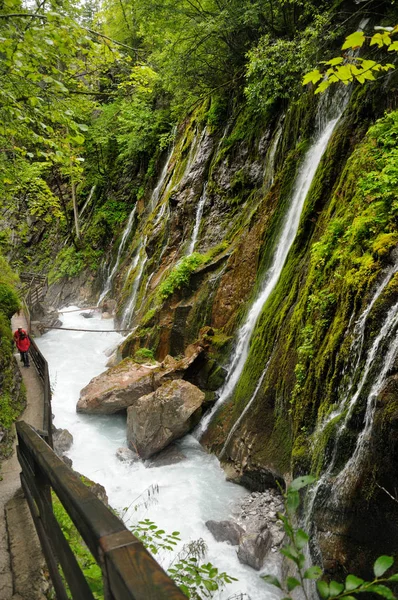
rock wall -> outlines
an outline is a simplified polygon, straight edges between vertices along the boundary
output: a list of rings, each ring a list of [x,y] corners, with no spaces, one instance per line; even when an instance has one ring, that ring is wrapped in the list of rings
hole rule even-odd
[[[395,260],[393,251],[398,241],[395,202],[393,151],[397,137],[396,76],[367,88],[353,88],[348,104],[323,156],[304,206],[299,229],[278,282],[262,311],[252,335],[249,356],[237,387],[211,423],[202,440],[211,451],[221,454],[227,474],[253,491],[261,491],[295,475],[312,472],[321,479],[315,503],[310,507],[315,530],[314,555],[319,549],[326,568],[333,572],[365,573],[376,554],[397,552],[398,510],[383,488],[394,495],[398,483],[394,463],[397,454],[395,362],[386,374],[386,384],[369,403],[372,386],[393,340],[386,336],[368,380],[349,409],[375,341],[397,297],[397,277],[392,277],[368,315],[356,364],[352,371],[357,332],[355,326],[374,298],[374,293]],[[241,104],[216,126],[207,124],[208,102],[201,105],[179,128],[173,148],[165,152],[152,187],[137,204],[134,226],[112,285],[111,296],[117,300],[117,322],[131,331],[120,348],[123,359],[143,348],[150,349],[160,362],[168,355],[179,357],[201,335],[208,345],[200,367],[185,377],[204,391],[208,400],[213,400],[224,379],[236,334],[264,279],[301,164],[314,136],[317,98],[306,92],[299,100],[276,107],[267,117],[256,118]],[[356,451],[371,405],[374,409],[358,474],[346,474],[345,467]],[[226,439],[253,397],[249,407],[225,448]],[[117,241],[109,252],[109,264],[114,264],[118,249]],[[268,369],[254,399],[253,394],[267,363]],[[365,525],[373,514],[375,529]],[[190,252],[197,231],[194,252]]]

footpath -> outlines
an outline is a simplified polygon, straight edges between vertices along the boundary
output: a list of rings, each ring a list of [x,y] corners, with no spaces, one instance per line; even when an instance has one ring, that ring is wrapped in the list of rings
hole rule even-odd
[[[22,491],[20,481],[20,467],[17,457],[15,440],[13,453],[10,458],[2,463],[2,473],[3,479],[0,483],[0,600],[46,600],[43,591],[46,586],[43,576],[45,569],[45,563],[30,512]],[[32,361],[29,369],[23,366],[17,353],[16,357],[27,392],[27,406],[20,419],[41,430],[43,426],[43,388]],[[27,324],[23,314],[12,317],[12,331],[20,327],[27,330]]]

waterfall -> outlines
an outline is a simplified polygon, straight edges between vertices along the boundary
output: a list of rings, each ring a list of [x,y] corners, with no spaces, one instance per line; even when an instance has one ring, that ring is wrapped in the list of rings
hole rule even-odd
[[[138,272],[134,280],[130,297],[122,316],[121,325],[121,329],[125,329],[129,326],[135,307],[137,296],[143,273],[145,265],[148,259],[145,249],[146,243],[146,237],[144,241],[140,246],[137,251],[136,257],[134,263],[130,268],[127,277],[127,279],[132,270],[138,263],[140,260],[140,264]]]
[[[157,204],[161,194],[166,178],[167,178],[168,170],[175,146],[175,138],[174,138],[172,146],[169,153],[165,164],[160,175],[158,182],[152,193],[151,198],[149,204],[150,208],[150,212],[153,211]]]
[[[193,229],[191,241],[188,250],[187,254],[189,255],[193,253],[198,237],[201,222],[204,208],[207,198],[207,190],[208,182],[206,182],[204,186],[202,194],[197,206],[195,224]]]
[[[274,181],[275,169],[275,159],[276,153],[281,135],[283,130],[282,123],[283,115],[278,124],[276,133],[273,138],[266,156],[266,165],[264,175],[264,186],[266,190],[269,190],[272,185]]]
[[[251,336],[263,307],[277,284],[288,254],[297,232],[304,203],[319,164],[326,149],[335,127],[345,106],[345,102],[343,100],[337,116],[326,121],[316,139],[307,153],[295,183],[290,204],[279,234],[271,264],[265,275],[261,290],[249,311],[245,322],[238,332],[236,345],[227,369],[228,373],[226,380],[221,390],[219,398],[213,408],[202,420],[198,429],[199,436],[206,430],[215,412],[229,399],[235,388],[241,375],[249,353]],[[323,103],[321,102],[319,111],[323,112]]]
[[[392,278],[398,270],[398,264],[395,264],[388,269],[366,308],[360,316],[354,327],[353,337],[353,341],[350,348],[350,361],[354,366],[350,369],[351,375],[348,384],[339,394],[342,399],[337,408],[326,417],[317,429],[315,433],[315,440],[330,422],[341,414],[345,408],[347,398],[351,391],[354,384],[354,380],[362,355],[367,319],[374,305]],[[353,395],[349,405],[349,413],[348,418],[351,416],[352,410],[366,380],[367,375],[375,356],[378,347],[377,338],[370,351],[364,371],[364,375],[359,384],[356,394]]]
[[[242,421],[244,416],[248,411],[251,405],[254,401],[261,387],[263,381],[268,370],[269,365],[271,360],[271,357],[267,362],[265,367],[261,375],[257,385],[252,395],[252,396],[239,417],[231,429],[227,437],[225,442],[219,455],[219,459],[221,460],[232,437]]]
[[[359,367],[364,343],[364,335],[368,317],[374,305],[398,270],[398,265],[394,264],[387,272],[378,286],[370,302],[359,318],[354,328],[354,339],[351,345],[350,356],[353,365],[348,386],[341,393],[342,398],[337,409],[330,414],[316,431],[314,436],[316,441],[326,425],[336,419],[346,411],[343,422],[338,426],[331,457],[328,466],[316,484],[309,492],[306,514],[308,522],[312,514],[315,502],[319,492],[327,483],[334,469],[342,435],[346,429],[358,400],[368,380],[371,373],[375,380],[367,398],[364,430],[358,437],[355,450],[352,456],[333,484],[333,488],[337,489],[357,465],[364,444],[369,435],[372,426],[374,410],[374,401],[380,391],[388,371],[396,355],[398,347],[398,339],[394,330],[398,323],[398,302],[389,310],[379,331],[368,351],[360,379],[353,395],[354,377]],[[376,357],[393,332],[393,337],[386,355],[383,359],[383,363],[377,376],[373,374]]]
[[[392,338],[388,346],[387,354],[383,356],[383,361],[381,369],[372,386],[367,398],[364,422],[364,427],[356,442],[356,446],[353,454],[343,469],[339,474],[335,482],[336,489],[346,482],[348,477],[354,474],[359,474],[360,470],[360,463],[361,459],[364,455],[364,448],[371,435],[376,405],[376,400],[385,382],[386,375],[393,365],[397,355],[398,347],[398,337],[397,333],[398,319],[398,302],[389,311],[382,327],[374,343],[378,348],[383,341],[392,334]],[[368,364],[365,372],[369,372]]]
[[[111,271],[108,276],[103,290],[99,298],[97,305],[99,306],[111,289],[113,280],[119,266],[120,260],[128,238],[131,232],[133,226],[136,209],[136,204],[133,209],[130,213],[128,221],[123,233],[119,247],[117,257],[114,265]]]

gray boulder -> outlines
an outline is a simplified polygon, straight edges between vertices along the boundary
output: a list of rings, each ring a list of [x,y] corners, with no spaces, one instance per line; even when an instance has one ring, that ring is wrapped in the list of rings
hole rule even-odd
[[[55,429],[53,432],[53,441],[54,451],[58,456],[62,458],[63,454],[68,451],[71,447],[73,443],[73,437],[71,433],[66,429]]]
[[[173,380],[165,383],[155,391],[136,400],[133,405],[128,408],[127,415],[127,439],[130,446],[137,449],[140,456],[145,459],[159,452],[175,440],[189,432],[197,423],[201,413],[200,409],[206,396],[195,386],[184,380]]]
[[[239,545],[240,540],[242,536],[245,532],[243,528],[236,523],[232,521],[222,521],[218,522],[216,521],[210,520],[205,523],[207,527],[212,534],[216,541],[220,541],[221,542],[225,541],[233,545]]]
[[[247,532],[242,536],[237,554],[239,561],[250,566],[256,570],[260,570],[264,563],[265,558],[272,544],[272,536],[268,529],[264,529],[259,533],[251,532]]]

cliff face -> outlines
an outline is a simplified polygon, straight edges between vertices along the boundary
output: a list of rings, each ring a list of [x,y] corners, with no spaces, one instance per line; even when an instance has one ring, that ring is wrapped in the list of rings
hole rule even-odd
[[[109,183],[94,192],[90,227],[98,226],[98,237],[108,231],[95,204],[101,198],[123,200],[130,213],[107,251],[106,265],[97,276],[82,274],[78,280],[61,281],[51,287],[50,303],[116,299],[118,325],[131,331],[120,349],[124,359],[143,347],[152,350],[157,359],[182,356],[188,345],[199,339],[207,351],[185,377],[204,390],[209,405],[221,397],[200,441],[219,456],[229,476],[255,491],[310,471],[320,479],[307,507],[314,530],[314,554],[319,550],[327,570],[363,574],[376,555],[397,552],[398,505],[390,496],[398,486],[396,468],[398,411],[396,389],[397,367],[395,340],[398,321],[397,291],[398,277],[396,200],[398,119],[396,109],[396,77],[389,76],[369,88],[354,87],[342,98],[338,92],[320,100],[305,92],[298,101],[281,103],[264,117],[255,117],[241,100],[232,108],[217,113],[210,100],[203,103],[178,128],[174,141],[160,158],[140,200],[131,191],[138,175],[134,165],[115,165],[109,152]]]
[[[397,484],[394,463],[397,453],[394,337],[396,324],[390,313],[396,302],[395,248],[398,238],[394,194],[394,158],[398,119],[393,111],[395,86],[392,80],[366,93],[360,88],[353,90],[341,117],[329,139],[303,207],[298,229],[278,279],[260,310],[251,333],[247,357],[238,381],[210,422],[201,441],[221,458],[229,475],[252,489],[262,490],[279,479],[310,472],[321,478],[311,507],[317,543],[326,567],[334,571],[354,569],[361,574],[377,553],[396,552],[397,507],[382,488],[393,493]],[[280,235],[305,162],[317,136],[316,114],[326,116],[329,107],[318,107],[313,96],[305,95],[297,102],[274,113],[267,121],[251,122],[243,108],[216,126],[207,124],[208,105],[204,105],[178,129],[175,144],[164,158],[152,194],[140,200],[126,249],[112,283],[112,296],[118,300],[118,322],[133,332],[123,343],[122,356],[132,355],[141,347],[151,348],[159,360],[169,354],[177,356],[201,335],[207,348],[206,360],[189,377],[205,391],[210,402],[220,393],[247,316],[270,275],[275,253],[282,243]],[[377,531],[384,531],[375,544],[374,528],[365,526],[371,517]],[[115,262],[118,244],[111,250]],[[331,97],[328,104],[338,104],[338,99]],[[388,369],[381,373],[390,353]]]

